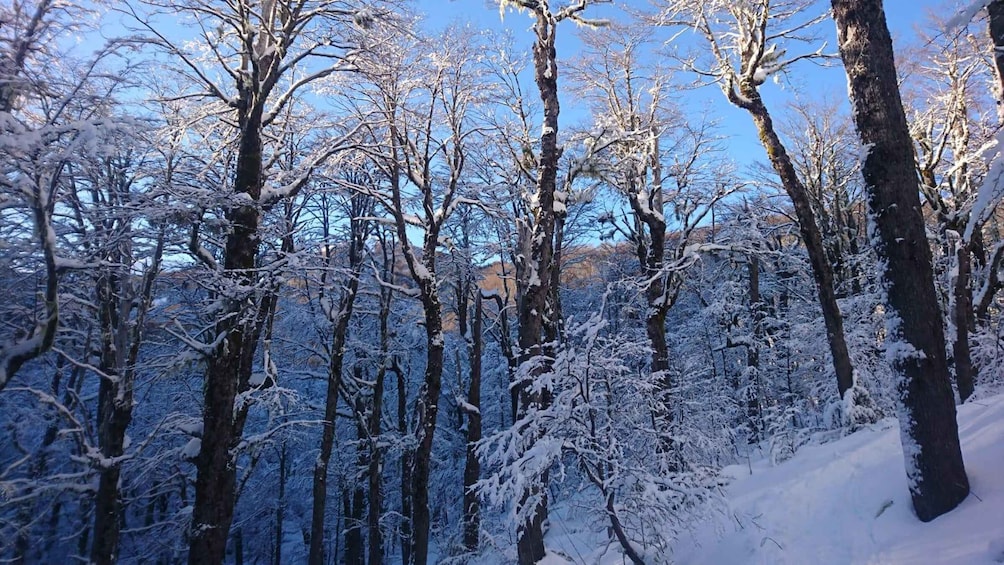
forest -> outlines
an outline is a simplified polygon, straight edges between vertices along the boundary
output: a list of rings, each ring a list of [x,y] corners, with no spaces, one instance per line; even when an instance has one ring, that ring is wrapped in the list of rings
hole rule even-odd
[[[461,0],[505,27],[449,17],[459,2],[436,0],[2,0],[0,15],[0,563],[397,564],[595,563],[552,550],[563,523],[551,518],[572,513],[607,563],[666,564],[701,517],[727,514],[728,465],[781,464],[800,452],[897,419],[912,520],[926,523],[955,509],[970,493],[956,412],[1004,391],[1004,154],[1004,0],[957,0],[937,5],[909,37],[891,37],[882,0]],[[818,72],[836,73],[844,89],[812,88]],[[757,135],[743,150],[729,140],[739,124]]]

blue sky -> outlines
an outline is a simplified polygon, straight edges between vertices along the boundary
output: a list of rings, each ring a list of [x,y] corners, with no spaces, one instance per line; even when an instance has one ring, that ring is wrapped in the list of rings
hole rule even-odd
[[[454,22],[469,22],[473,27],[509,31],[519,40],[529,41],[531,36],[530,27],[532,20],[526,15],[513,12],[500,20],[499,10],[494,0],[418,0],[418,7],[427,17],[427,26],[432,29],[442,28]],[[801,62],[779,84],[770,81],[761,87],[765,100],[776,119],[781,116],[787,103],[795,97],[846,101],[846,78],[840,65],[824,69],[812,63]],[[742,111],[730,106],[717,88],[709,87],[687,94],[686,104],[706,108],[723,123],[723,133],[730,137],[729,150],[734,159],[742,164],[765,159],[765,153],[760,145],[751,119]],[[948,15],[965,2],[958,0],[885,0],[887,22],[893,35],[898,58],[903,56],[904,48],[916,39],[916,31],[932,12]],[[573,57],[577,49],[576,26],[567,22],[559,32],[558,43],[558,58]],[[561,126],[566,127],[586,118],[584,110],[563,99]],[[819,30],[827,35],[827,43],[831,52],[836,53],[835,29],[831,22],[824,22]],[[648,0],[617,0],[617,4],[642,9],[649,5]],[[611,6],[600,6],[600,14],[605,17],[616,12]],[[821,5],[828,6],[829,2],[820,0]]]

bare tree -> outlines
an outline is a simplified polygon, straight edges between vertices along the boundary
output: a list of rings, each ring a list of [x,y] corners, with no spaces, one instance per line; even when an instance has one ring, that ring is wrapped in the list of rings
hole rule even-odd
[[[189,563],[222,563],[234,510],[236,467],[233,458],[246,422],[248,403],[235,403],[238,394],[250,390],[252,367],[273,290],[258,263],[261,214],[279,200],[293,196],[306,182],[311,171],[343,145],[339,139],[329,141],[329,148],[302,164],[296,175],[268,179],[268,170],[275,162],[266,151],[269,129],[284,117],[283,111],[309,85],[349,66],[343,61],[352,39],[353,22],[371,24],[375,13],[343,0],[268,0],[260,3],[246,0],[223,4],[198,0],[179,3],[149,0],[124,8],[148,40],[170,56],[187,87],[178,97],[204,101],[223,125],[223,138],[233,147],[232,185],[220,187],[221,205],[228,228],[219,261],[203,246],[198,228],[202,217],[195,221],[191,241],[192,253],[216,279],[215,291],[223,310],[203,344],[196,346],[206,354],[204,433],[196,462],[197,476]],[[196,42],[183,43],[172,39],[159,19],[181,13],[193,18],[199,37]]]
[[[396,287],[422,304],[426,339],[426,361],[424,381],[416,399],[415,449],[411,458],[410,511],[410,557],[416,565],[427,564],[430,532],[429,480],[432,464],[433,441],[441,394],[444,356],[443,312],[437,262],[440,247],[448,243],[443,228],[459,206],[479,204],[463,183],[469,145],[482,129],[474,122],[478,106],[484,102],[486,86],[474,54],[479,45],[448,32],[434,40],[416,40],[401,36],[381,38],[381,49],[373,51],[374,60],[367,62],[367,83],[357,88],[352,105],[367,131],[370,142],[362,149],[386,181],[377,189],[366,189],[389,216],[385,221],[394,227],[413,288]],[[412,244],[411,229],[421,234],[421,243]]]
[[[155,205],[156,193],[138,196],[136,184],[142,171],[142,155],[126,149],[118,155],[104,159],[92,168],[87,182],[76,188],[89,196],[91,201],[101,203],[97,208],[83,204],[85,197],[79,193],[72,195],[68,204],[77,220],[76,231],[95,266],[95,276],[99,361],[92,369],[100,378],[97,412],[97,436],[100,458],[93,463],[99,475],[95,498],[93,540],[90,555],[91,562],[103,565],[117,562],[122,518],[121,466],[126,454],[126,431],[131,421],[135,402],[134,391],[140,367],[138,363],[148,312],[152,304],[154,281],[159,272],[165,244],[165,228],[160,221],[159,233],[141,234],[133,226],[137,223],[138,201],[148,197],[147,206]],[[152,237],[152,250],[136,249]],[[166,184],[172,182],[169,175],[158,180]],[[135,270],[142,270],[142,277],[134,277]]]
[[[117,51],[117,42],[111,42],[83,60],[60,48],[59,41],[73,33],[80,32],[91,14],[84,8],[46,0],[31,2],[15,0],[0,7],[0,113],[3,119],[0,129],[0,189],[0,210],[17,218],[14,224],[32,225],[33,245],[40,254],[41,300],[32,310],[6,316],[0,350],[0,392],[25,363],[43,354],[52,347],[59,322],[59,268],[52,216],[65,181],[72,172],[72,163],[85,150],[88,133],[111,131],[121,126],[106,113],[116,83],[103,93],[101,83],[108,83],[104,70],[106,60]]]
[[[622,219],[614,211],[601,216],[600,223],[622,234],[632,246],[639,265],[638,283],[647,301],[645,328],[652,350],[650,370],[661,384],[661,395],[654,403],[654,415],[665,438],[660,448],[672,462],[672,437],[670,357],[666,334],[666,320],[684,282],[683,270],[692,262],[696,231],[718,201],[734,191],[734,184],[723,182],[731,167],[714,159],[719,150],[712,123],[690,123],[663,97],[671,82],[667,71],[642,64],[649,37],[620,26],[611,26],[582,35],[587,48],[583,59],[571,67],[571,79],[593,107],[594,134],[585,140],[589,151],[580,161],[588,173],[599,177],[628,199],[630,215]],[[670,464],[679,468],[680,460]]]
[[[854,386],[854,373],[844,334],[843,321],[834,288],[833,268],[827,258],[821,233],[812,208],[809,194],[776,130],[772,117],[760,93],[761,86],[772,76],[787,70],[797,61],[822,57],[822,49],[804,54],[788,54],[787,50],[813,40],[813,28],[827,15],[810,13],[813,3],[806,0],[744,0],[737,2],[717,0],[707,2],[691,0],[672,0],[666,3],[658,22],[664,25],[687,26],[703,39],[711,56],[707,65],[696,59],[685,60],[689,69],[716,82],[732,105],[748,112],[754,121],[771,164],[792,202],[815,279],[840,397]]]
[[[345,216],[349,217],[348,238],[348,261],[346,279],[339,284],[341,288],[336,302],[329,296],[335,287],[332,283],[336,245],[331,240],[338,217],[331,217],[340,210],[330,208],[327,195],[321,195],[321,228],[325,239],[324,248],[328,264],[321,278],[318,299],[331,326],[322,434],[318,457],[313,473],[309,563],[324,564],[325,513],[328,490],[329,465],[335,438],[335,422],[338,400],[343,385],[342,374],[350,321],[359,287],[366,249],[366,241],[372,229],[373,200],[363,192],[355,192],[349,199]],[[357,187],[364,187],[374,182],[369,172],[362,169],[344,171],[342,180]]]
[[[949,327],[953,330],[952,361],[960,397],[964,402],[973,393],[978,370],[971,357],[970,334],[975,331],[977,320],[974,287],[979,279],[976,275],[986,267],[993,274],[1000,266],[989,265],[984,235],[989,210],[972,210],[987,172],[980,152],[993,138],[994,106],[981,82],[991,79],[992,67],[984,56],[984,46],[968,33],[939,34],[925,43],[920,55],[927,62],[913,69],[906,84],[914,90],[908,115],[915,144],[923,198],[932,210],[950,267],[945,269],[950,274]],[[991,276],[986,279],[993,287]],[[997,289],[987,289],[992,295]]]
[[[943,327],[934,288],[931,252],[927,243],[919,196],[919,186],[908,126],[899,93],[891,39],[880,0],[832,0],[841,56],[847,73],[855,123],[863,142],[869,148],[863,167],[869,211],[876,230],[876,250],[884,267],[882,275],[886,284],[887,352],[900,378],[898,386],[902,403],[899,413],[906,469],[914,508],[921,521],[929,521],[957,506],[969,494],[969,482],[964,468],[958,434],[955,405],[948,374]]]
[[[549,306],[555,274],[554,249],[558,166],[562,151],[558,142],[560,108],[558,94],[559,71],[556,50],[557,26],[565,19],[589,26],[602,23],[586,19],[582,14],[590,4],[604,4],[604,0],[580,0],[553,7],[546,2],[535,0],[499,0],[500,9],[513,8],[527,12],[534,21],[533,66],[534,78],[543,106],[543,121],[538,150],[534,153],[527,147],[530,168],[536,171],[536,187],[526,214],[517,219],[517,254],[516,271],[518,291],[518,343],[520,351],[520,374],[518,381],[522,411],[547,404],[547,392],[534,384],[534,378],[545,369],[543,357],[547,325],[557,321],[550,318]],[[546,485],[530,485],[518,505],[521,509],[517,526],[517,553],[520,565],[529,565],[545,557],[543,525],[547,514]]]
[[[835,291],[839,297],[861,293],[863,271],[860,264],[861,243],[864,233],[862,218],[863,199],[858,160],[860,149],[850,116],[842,112],[834,102],[825,101],[817,103],[796,103],[791,106],[793,112],[783,125],[783,136],[790,140],[792,161],[807,190],[822,237],[828,260],[833,268]]]

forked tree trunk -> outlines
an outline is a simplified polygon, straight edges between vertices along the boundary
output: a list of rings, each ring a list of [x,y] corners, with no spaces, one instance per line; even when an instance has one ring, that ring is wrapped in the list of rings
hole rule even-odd
[[[123,295],[132,284],[117,273],[110,273],[101,277],[98,283],[99,322],[102,334],[101,371],[113,378],[102,378],[99,388],[98,427],[98,438],[102,456],[113,463],[100,469],[98,489],[95,499],[94,541],[91,550],[91,562],[98,565],[111,565],[117,561],[121,522],[120,481],[121,463],[116,460],[124,454],[126,432],[131,420],[134,401],[133,383],[147,312],[151,304],[154,280],[159,269],[165,241],[162,232],[157,241],[150,268],[145,272],[138,296]],[[132,258],[119,254],[110,260],[128,265]],[[131,309],[136,307],[136,319],[131,321]]]
[[[869,210],[877,232],[877,255],[883,260],[890,330],[887,341],[895,370],[900,379],[898,388],[903,402],[899,410],[906,467],[914,509],[921,521],[930,521],[956,507],[969,493],[969,484],[961,454],[955,408],[946,359],[944,334],[934,286],[931,252],[926,237],[912,143],[898,87],[892,45],[881,0],[832,0],[840,51],[847,74],[854,120],[864,145],[869,148],[862,168]]]

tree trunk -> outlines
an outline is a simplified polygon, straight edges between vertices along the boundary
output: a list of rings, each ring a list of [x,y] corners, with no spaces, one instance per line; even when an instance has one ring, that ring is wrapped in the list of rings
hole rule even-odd
[[[807,189],[799,178],[788,154],[774,128],[773,122],[755,86],[745,82],[739,86],[740,96],[732,98],[733,103],[750,113],[759,131],[761,142],[767,151],[769,159],[793,205],[803,242],[806,248],[817,289],[817,294],[821,307],[838,388],[841,399],[854,384],[853,369],[845,339],[841,312],[837,303],[834,287],[833,269],[828,259],[819,228],[816,223]]]
[[[754,255],[749,258],[748,265],[750,322],[751,320],[750,340],[747,344],[747,416],[750,427],[750,434],[749,438],[751,445],[759,442],[761,435],[762,416],[760,407],[759,380],[759,346],[763,331],[763,319],[764,315],[760,292],[760,259]]]
[[[474,486],[480,477],[480,464],[475,447],[482,437],[482,426],[480,408],[480,404],[483,335],[482,330],[483,304],[480,292],[475,297],[474,315],[471,323],[470,380],[467,401],[469,405],[468,412],[463,500],[464,516],[464,546],[469,551],[476,551],[479,545],[480,525],[480,513],[479,502]]]
[[[622,524],[616,511],[614,494],[611,490],[605,493],[605,508],[613,531],[626,556],[630,559],[633,565],[645,565],[645,562],[638,553],[634,546],[628,538]]]
[[[312,485],[312,498],[311,531],[308,561],[309,565],[324,565],[324,541],[328,470],[334,441],[338,398],[342,380],[342,370],[349,325],[358,291],[359,277],[362,268],[365,239],[368,233],[366,222],[359,217],[353,217],[350,221],[349,278],[339,299],[338,310],[334,314],[328,372],[328,380],[325,401],[325,409],[320,450],[314,469]],[[355,216],[361,205],[353,196],[352,211]],[[325,225],[326,233],[330,227]]]
[[[287,446],[284,441],[280,450],[278,491],[275,530],[274,565],[282,565],[283,529],[284,517],[286,500],[285,499],[285,494],[287,478]]]
[[[365,565],[366,554],[364,544],[363,528],[364,520],[363,516],[366,494],[363,487],[365,483],[360,480],[353,480],[352,493],[349,513],[346,514],[347,524],[345,535],[346,541],[346,552],[342,562],[347,565]],[[357,443],[357,469],[369,469],[370,446],[368,441],[369,421],[361,416],[366,413],[367,407],[362,394],[357,394],[355,400]],[[358,383],[364,382],[365,377],[362,366],[357,362],[353,368],[354,379]]]
[[[973,393],[977,371],[972,362],[969,340],[970,331],[973,327],[973,312],[971,283],[972,266],[969,246],[960,240],[956,254],[958,267],[954,288],[954,310],[953,314],[955,329],[955,336],[953,348],[953,353],[956,381],[961,401],[965,402]]]
[[[411,475],[413,455],[413,450],[406,447],[402,449],[401,460],[401,535],[402,565],[412,565],[412,529],[411,525],[412,511]],[[407,420],[407,390],[405,374],[400,368],[396,371],[397,381],[397,416],[398,432],[402,438],[408,434]]]
[[[537,208],[530,224],[522,232],[521,248],[530,253],[517,266],[519,273],[518,279],[523,287],[519,302],[519,325],[518,338],[520,350],[521,378],[526,380],[521,384],[521,410],[533,405],[541,405],[545,400],[540,393],[531,393],[529,384],[544,368],[540,366],[544,325],[543,316],[547,309],[552,278],[555,224],[554,199],[560,151],[557,144],[559,105],[557,80],[558,74],[555,46],[556,23],[553,16],[544,9],[536,12],[535,37],[533,48],[534,76],[543,105],[543,132],[541,137],[536,194]],[[519,501],[520,507],[536,499],[527,521],[517,525],[517,554],[520,565],[531,565],[544,558],[543,524],[546,519],[546,485],[530,485]]]
[[[877,252],[885,267],[882,279],[886,282],[889,334],[886,338],[895,371],[900,375],[899,390],[901,396],[900,421],[907,474],[914,508],[921,521],[929,521],[954,508],[968,495],[969,485],[961,454],[955,408],[946,359],[944,334],[934,286],[931,253],[926,237],[911,139],[899,92],[892,47],[881,0],[832,0],[841,56],[847,74],[855,124],[866,147],[870,147],[862,167],[869,209],[876,229]]]
[[[369,485],[368,500],[368,542],[369,548],[368,565],[381,565],[383,556],[383,543],[380,522],[382,507],[382,454],[380,446],[382,399],[386,367],[382,364],[377,371],[373,393],[373,397],[369,422],[369,457],[368,480]]]
[[[97,301],[100,306],[99,315],[102,336],[101,369],[108,377],[100,380],[97,417],[98,421],[98,438],[103,458],[112,461],[123,456],[125,431],[131,421],[132,409],[131,390],[119,389],[128,375],[121,374],[122,360],[117,353],[122,345],[116,339],[123,317],[129,318],[129,312],[119,312],[122,289],[122,282],[116,273],[102,275],[98,283]],[[110,565],[116,561],[119,542],[120,505],[118,485],[120,476],[120,464],[114,463],[99,468],[98,492],[95,497],[94,539],[91,550],[91,562],[101,565]]]
[[[242,528],[238,528],[234,534],[234,553],[235,565],[244,565],[243,535]]]
[[[252,322],[258,318],[247,314],[248,291],[241,291],[228,300],[227,312],[216,325],[214,335],[223,337],[208,361],[204,389],[203,437],[200,451],[196,459],[197,472],[189,560],[189,565],[217,565],[223,562],[235,505],[236,466],[231,454],[242,436],[245,414],[234,413],[236,393],[248,384],[252,370],[252,361],[257,345],[257,329]],[[232,228],[226,238],[224,253],[224,280],[232,287],[225,292],[254,288],[254,271],[259,245],[258,231],[259,213],[256,204],[232,206],[225,211]],[[241,115],[238,119],[241,129],[236,164],[235,193],[248,195],[253,203],[260,198],[262,182],[262,109],[256,106],[249,115]]]
[[[992,0],[987,7],[989,18],[988,28],[993,45],[994,60],[998,81],[998,90],[995,97],[998,102],[998,111],[999,115],[1003,110],[1000,103],[1004,96],[1004,0]]]
[[[102,335],[100,365],[101,371],[111,378],[101,378],[98,397],[98,439],[102,457],[111,463],[100,467],[98,489],[95,498],[94,540],[90,557],[91,562],[100,565],[110,565],[117,561],[121,522],[121,510],[119,485],[121,464],[118,460],[124,453],[126,431],[131,421],[133,405],[133,381],[147,312],[152,301],[153,283],[160,266],[165,240],[163,231],[157,241],[150,267],[144,275],[139,296],[125,295],[131,285],[126,276],[114,272],[100,276],[97,286],[97,301],[100,306],[98,316]],[[109,258],[111,263],[130,264],[132,259],[131,253],[116,245],[114,254]],[[135,320],[131,320],[133,307],[136,309]],[[132,304],[137,297],[139,304]]]
[[[377,369],[374,385],[370,416],[368,421],[370,456],[368,473],[369,489],[368,510],[368,540],[369,548],[368,565],[383,565],[383,540],[380,522],[383,503],[382,476],[382,449],[378,443],[382,432],[381,424],[382,420],[383,398],[386,374],[391,362],[389,356],[389,330],[388,323],[393,293],[389,288],[381,287],[380,292],[379,322],[380,332],[380,365]],[[392,267],[389,261],[385,261],[384,278],[389,280]]]
[[[363,546],[363,538],[361,529],[362,505],[364,497],[361,487],[357,485],[351,488],[351,495],[348,490],[343,492],[343,505],[345,526],[344,530],[345,544],[345,550],[340,563],[347,565],[363,565],[365,552]],[[331,557],[338,558],[337,554]]]
[[[425,321],[427,337],[427,350],[425,380],[418,396],[416,413],[417,417],[416,429],[417,443],[412,466],[412,514],[413,556],[415,565],[427,565],[431,523],[430,516],[428,484],[431,470],[433,439],[438,411],[443,366],[444,342],[440,305],[437,293],[434,270],[429,269],[433,277],[423,281],[422,299],[425,313]]]

